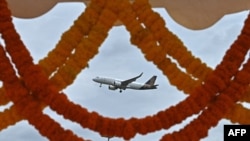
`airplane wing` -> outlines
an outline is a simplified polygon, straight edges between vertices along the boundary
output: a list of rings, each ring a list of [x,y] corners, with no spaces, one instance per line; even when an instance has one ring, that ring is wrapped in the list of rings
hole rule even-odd
[[[141,73],[141,74],[135,77],[121,82],[121,86],[123,87],[127,87],[126,86],[134,81],[137,81],[135,80],[142,76],[143,73]]]

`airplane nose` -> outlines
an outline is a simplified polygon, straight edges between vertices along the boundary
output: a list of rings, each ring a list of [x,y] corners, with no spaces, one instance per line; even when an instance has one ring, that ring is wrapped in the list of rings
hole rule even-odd
[[[95,82],[99,82],[98,83],[100,82],[100,78],[98,77],[91,79]]]
[[[91,79],[95,82],[99,81],[96,79],[98,78],[96,78]]]

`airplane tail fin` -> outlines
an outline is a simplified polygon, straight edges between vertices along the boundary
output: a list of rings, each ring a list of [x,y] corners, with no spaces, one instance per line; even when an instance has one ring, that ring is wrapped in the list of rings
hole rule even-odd
[[[157,77],[158,76],[154,76],[150,78],[145,84],[152,86],[154,86],[155,81]]]
[[[155,83],[157,76],[152,76],[143,86],[141,89],[157,89],[158,84],[155,84]]]

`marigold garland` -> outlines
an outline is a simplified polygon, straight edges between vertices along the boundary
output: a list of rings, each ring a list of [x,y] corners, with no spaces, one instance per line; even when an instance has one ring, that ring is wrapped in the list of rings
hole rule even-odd
[[[6,97],[5,93],[3,88],[0,88],[0,106],[3,105],[5,105],[11,101],[7,98],[9,97]]]
[[[103,10],[95,7],[97,6],[91,3],[85,10],[85,12],[75,21],[73,26],[61,36],[61,39],[56,46],[55,49],[50,52],[49,52],[48,56],[43,59],[39,61],[39,64],[45,71],[47,75],[50,75],[57,70],[57,67],[62,66],[64,65],[65,61],[70,55],[71,53],[77,45],[81,42],[82,38],[88,35],[90,30],[92,27],[96,22],[99,17],[100,12]]]
[[[0,129],[4,127],[6,127],[7,124],[10,125],[14,124],[17,120],[21,120],[20,117],[23,117],[28,120],[29,123],[35,126],[41,134],[47,137],[52,141],[56,141],[61,140],[68,138],[81,141],[82,139],[79,138],[70,131],[65,131],[61,126],[48,116],[43,114],[41,110],[41,104],[34,95],[29,95],[28,91],[27,90],[21,81],[15,76],[15,72],[5,54],[2,46],[0,46],[0,71],[1,73],[0,78],[3,82],[6,93],[11,100],[12,100],[15,105],[9,110],[5,110],[3,114],[8,115],[8,121],[4,115],[1,119],[6,122],[2,122],[6,124],[2,124]],[[15,110],[15,114],[19,114],[22,116],[13,116],[13,110]],[[4,77],[4,76],[8,76],[9,77]]]
[[[170,134],[165,135],[161,140],[173,140],[172,137],[175,140],[180,140],[182,139],[177,139],[186,136],[188,139],[193,141],[198,140],[206,136],[207,136],[207,129],[211,128],[211,126],[215,126],[218,122],[230,109],[238,100],[244,96],[246,89],[250,82],[250,73],[249,75],[250,69],[250,60],[249,58],[248,62],[243,69],[243,70],[238,73],[235,78],[233,82],[231,82],[230,87],[226,88],[225,93],[223,93],[218,96],[217,97],[215,102],[207,107],[207,109],[203,110],[202,113],[197,119],[193,121],[183,129],[181,131]],[[193,132],[192,129],[198,128],[196,127],[199,127],[199,132]],[[189,136],[189,133],[193,133],[192,132],[197,134],[194,136]],[[174,134],[179,134],[175,136]]]
[[[196,58],[192,55],[178,38],[178,37],[173,34],[165,28],[165,23],[158,13],[154,12],[153,11],[150,7],[148,0],[139,0],[141,1],[136,1],[133,5],[133,9],[136,11],[139,18],[140,22],[145,24],[145,26],[149,29],[156,39],[162,46],[162,50],[177,60],[181,66],[185,68],[189,74],[191,74],[195,77],[199,78],[200,80],[204,80],[204,79],[209,72],[211,72],[211,68],[207,68],[206,64],[202,63],[200,59]],[[168,38],[172,39],[166,41],[166,39],[170,39]],[[177,47],[172,47],[172,45],[176,46]]]
[[[249,117],[250,119],[250,113],[249,109],[248,109],[244,107],[240,104],[236,104],[233,108],[230,109],[230,113],[229,111],[225,116],[226,118],[232,120],[230,121],[234,123],[245,124],[250,124]]]
[[[249,87],[245,95],[247,95],[245,97],[241,99],[244,103],[245,102],[250,103],[250,87]]]
[[[15,107],[12,106],[11,108],[7,109],[6,109],[2,112],[0,112],[0,120],[1,118],[0,127],[0,131],[7,128],[8,126],[16,124],[17,121],[20,121],[24,119],[25,118],[23,118],[19,115],[15,113],[17,113]]]
[[[66,86],[72,83],[75,78],[80,72],[81,70],[87,66],[87,61],[88,63],[89,59],[94,57],[94,55],[98,53],[98,48],[107,36],[107,33],[110,29],[115,21],[116,17],[113,13],[108,10],[103,10],[103,11],[100,15],[98,22],[92,27],[87,37],[83,38],[82,39],[81,41],[75,48],[74,54],[68,57],[68,59],[63,66],[59,67],[58,71],[57,72],[51,80],[53,82],[61,89],[65,86]],[[59,78],[57,82],[57,76],[65,79],[62,82]],[[59,84],[61,83],[66,83],[64,84]],[[77,61],[80,60],[82,61]]]
[[[11,15],[4,0],[0,0],[0,32],[6,44],[5,49],[1,46],[0,53],[0,80],[3,81],[3,90],[0,91],[0,97],[3,98],[0,104],[4,105],[10,101],[14,103],[12,107],[0,113],[0,119],[6,121],[5,124],[0,124],[0,130],[19,121],[24,119],[29,121],[42,135],[52,140],[83,140],[75,135],[70,131],[64,129],[47,115],[42,114],[42,109],[47,105],[53,110],[65,118],[78,123],[84,128],[88,128],[99,133],[103,136],[108,137],[122,137],[127,140],[132,138],[137,134],[146,134],[163,129],[167,129],[193,115],[201,112],[197,119],[194,120],[180,131],[165,135],[161,140],[182,140],[187,138],[190,140],[198,140],[203,137],[207,136],[208,129],[216,125],[219,120],[225,117],[235,122],[248,123],[249,111],[235,103],[238,101],[249,101],[249,94],[250,66],[249,61],[244,65],[243,69],[239,70],[250,47],[250,17],[246,20],[241,34],[226,53],[222,61],[213,71],[198,59],[192,55],[178,38],[165,27],[165,23],[157,13],[153,12],[147,0],[136,0],[132,3],[127,0],[110,0],[106,1],[100,0],[91,0],[90,4],[82,15],[77,19],[72,27],[68,31],[64,33],[56,48],[49,53],[47,57],[39,62],[39,66],[32,63],[32,58],[16,32],[11,21]],[[82,69],[86,67],[89,60],[95,56],[98,52],[98,48],[107,36],[108,32],[111,28],[117,19],[121,20],[131,35],[131,43],[135,44],[144,53],[147,60],[155,63],[163,72],[173,85],[179,89],[190,95],[183,101],[153,115],[142,118],[132,118],[128,119],[120,118],[116,119],[102,116],[95,112],[88,112],[87,109],[68,100],[66,94],[60,92],[60,90],[71,84]],[[171,62],[168,56],[175,58],[181,67],[185,68],[186,72],[179,70],[175,63]],[[6,53],[10,54],[13,64],[6,58]],[[247,115],[237,117],[233,116],[233,113],[239,113]],[[199,134],[192,133],[193,128],[199,128]],[[15,65],[18,75],[16,75],[12,65]],[[228,107],[232,108],[231,112]]]

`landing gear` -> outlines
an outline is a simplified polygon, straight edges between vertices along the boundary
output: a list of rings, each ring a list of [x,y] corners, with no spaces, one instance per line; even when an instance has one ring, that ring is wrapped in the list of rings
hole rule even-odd
[[[102,87],[102,83],[101,82],[99,87]]]
[[[121,93],[122,92],[121,88],[119,92]]]

